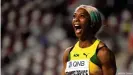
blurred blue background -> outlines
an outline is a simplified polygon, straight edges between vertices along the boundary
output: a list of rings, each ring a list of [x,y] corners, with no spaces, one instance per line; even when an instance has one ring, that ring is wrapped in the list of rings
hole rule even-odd
[[[64,51],[66,48],[75,44],[77,39],[72,28],[71,22],[73,13],[75,8],[81,4],[86,4],[95,6],[101,12],[103,21],[103,26],[98,33],[97,36],[100,39],[114,52],[116,57],[117,71],[117,75],[133,75],[133,0],[2,0],[1,3],[1,58],[1,65],[2,75],[60,75],[61,70],[62,66],[62,58]]]

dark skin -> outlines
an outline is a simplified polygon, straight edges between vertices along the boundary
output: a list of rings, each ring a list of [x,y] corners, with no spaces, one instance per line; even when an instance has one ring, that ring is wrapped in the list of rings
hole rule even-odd
[[[74,16],[72,22],[75,33],[79,40],[79,47],[84,48],[92,45],[96,39],[92,33],[92,31],[89,25],[90,23],[89,19],[89,15],[87,11],[85,9],[81,8],[80,8],[74,12]],[[98,51],[97,55],[99,59],[101,64],[101,68],[100,68],[102,71],[102,73],[98,73],[90,74],[91,75],[115,75],[116,73],[116,66],[115,57],[113,53],[114,52],[110,52],[112,51],[110,50],[105,46],[106,47],[102,47],[102,46],[106,45],[102,42],[100,42],[98,46],[99,49],[101,46],[102,48]],[[68,60],[69,50],[70,52],[71,47],[70,47],[66,49],[64,53],[63,60],[63,65],[62,74],[60,75],[65,75],[65,72],[66,64]],[[81,29],[79,33],[76,32],[75,24],[76,25],[82,26],[81,27]]]

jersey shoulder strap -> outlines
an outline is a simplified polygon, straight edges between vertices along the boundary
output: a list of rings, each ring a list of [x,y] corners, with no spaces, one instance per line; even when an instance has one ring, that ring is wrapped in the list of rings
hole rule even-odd
[[[71,59],[70,54],[71,51],[73,50],[74,46],[72,46],[69,51],[68,56],[68,61]]]

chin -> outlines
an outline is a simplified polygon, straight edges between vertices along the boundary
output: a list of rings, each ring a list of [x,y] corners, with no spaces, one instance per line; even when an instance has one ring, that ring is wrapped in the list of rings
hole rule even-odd
[[[81,35],[76,35],[77,38],[81,40],[85,40],[83,36]]]
[[[75,34],[77,38],[80,38],[82,36],[79,34]]]

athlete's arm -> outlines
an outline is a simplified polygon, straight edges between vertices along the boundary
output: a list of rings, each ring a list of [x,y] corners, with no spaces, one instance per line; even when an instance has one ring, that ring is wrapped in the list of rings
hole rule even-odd
[[[110,51],[107,47],[103,47],[103,48],[99,50],[97,55],[101,63],[102,68],[101,66],[103,73],[103,75],[115,75],[116,73],[116,68],[117,70],[116,65],[115,57],[112,51]]]
[[[68,61],[68,57],[71,47],[70,47],[66,49],[63,56],[63,66],[62,70],[61,75],[65,75],[65,71],[67,62]]]

